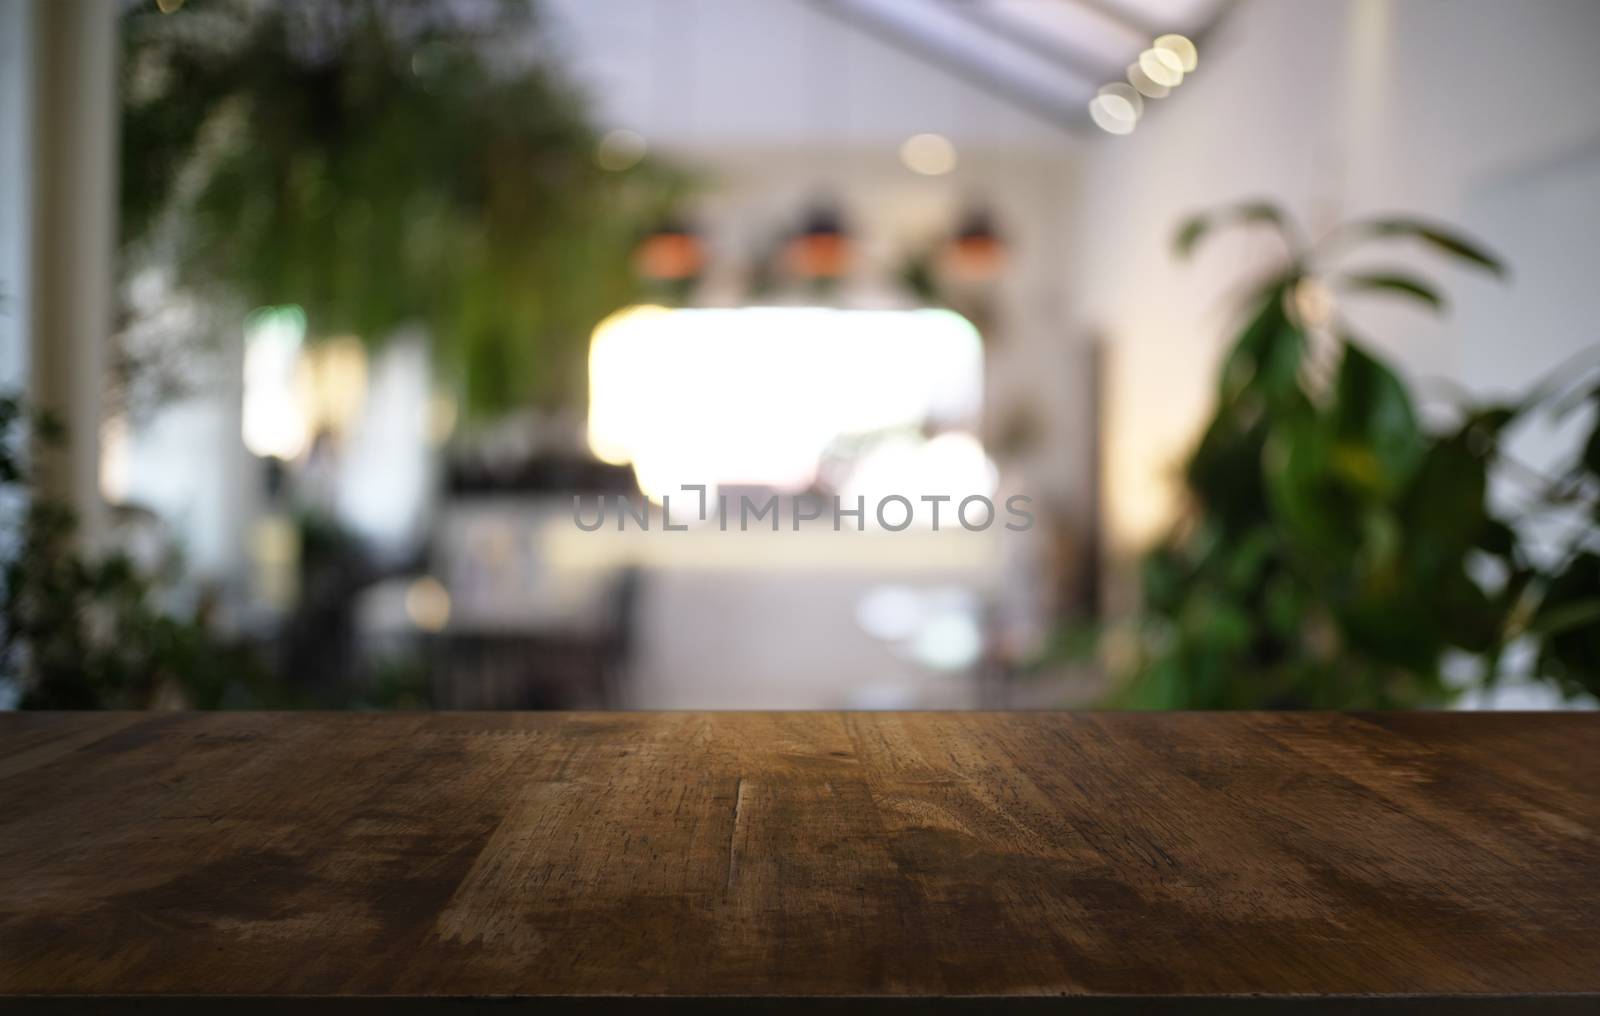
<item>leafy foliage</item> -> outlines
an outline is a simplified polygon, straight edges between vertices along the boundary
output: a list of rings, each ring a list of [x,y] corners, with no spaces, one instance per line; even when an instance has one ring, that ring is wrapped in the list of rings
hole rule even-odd
[[[315,336],[354,334],[375,343],[407,323],[425,326],[468,411],[481,417],[529,403],[559,404],[582,392],[582,355],[594,323],[636,295],[629,258],[640,231],[684,191],[683,177],[649,160],[626,172],[605,172],[593,161],[597,141],[581,100],[543,50],[527,51],[540,27],[528,0],[489,0],[444,4],[422,0],[285,0],[193,0],[172,14],[160,14],[153,3],[125,16],[123,36],[122,215],[127,258],[172,257],[182,283],[256,305],[299,303]]]
[[[1557,508],[1579,524],[1555,555],[1534,553],[1521,532],[1523,520],[1496,517],[1488,494],[1491,471],[1506,461],[1506,434],[1528,415],[1551,408],[1545,390],[1515,405],[1470,408],[1454,427],[1435,434],[1420,424],[1406,383],[1337,319],[1307,322],[1298,297],[1330,276],[1344,292],[1392,294],[1437,310],[1444,302],[1431,282],[1400,270],[1338,274],[1332,257],[1362,240],[1408,237],[1454,259],[1500,274],[1501,266],[1479,247],[1432,223],[1384,218],[1345,227],[1318,249],[1305,249],[1284,215],[1267,205],[1253,204],[1190,220],[1178,231],[1176,250],[1185,257],[1219,224],[1266,224],[1282,232],[1291,258],[1251,296],[1249,317],[1220,371],[1215,412],[1183,472],[1191,510],[1144,561],[1137,668],[1122,694],[1125,705],[1187,708],[1307,707],[1326,708],[1401,707],[1446,702],[1455,691],[1441,673],[1447,652],[1478,656],[1484,681],[1495,681],[1502,652],[1519,638],[1536,644],[1536,672],[1569,695],[1600,690],[1600,384],[1587,395],[1596,415],[1593,432],[1573,466],[1534,495],[1533,513]],[[1332,342],[1335,367],[1319,372],[1312,346],[1320,336]]]
[[[74,547],[75,522],[70,509],[36,496],[30,466],[40,448],[66,439],[61,427],[46,415],[30,419],[20,399],[0,396],[0,487],[5,499],[4,552],[0,562],[0,682],[21,689],[21,705],[30,709],[145,708],[165,697],[199,707],[282,704],[255,658],[246,649],[219,641],[200,618],[183,619],[162,608],[159,587],[124,554],[86,555]]]

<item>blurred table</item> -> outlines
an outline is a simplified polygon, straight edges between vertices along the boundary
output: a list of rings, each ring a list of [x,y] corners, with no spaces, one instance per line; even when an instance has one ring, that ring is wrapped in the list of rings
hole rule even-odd
[[[1571,714],[1122,714],[559,713],[551,714],[0,714],[0,1010],[213,1012],[224,995],[234,1012],[270,1011],[309,1001],[310,1010],[395,1013],[520,1008],[536,1011],[858,1011],[865,995],[886,1011],[1595,1013],[1600,996],[1600,716]]]

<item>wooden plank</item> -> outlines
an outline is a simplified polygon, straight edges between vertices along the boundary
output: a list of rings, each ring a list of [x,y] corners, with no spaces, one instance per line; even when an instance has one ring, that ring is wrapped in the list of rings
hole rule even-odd
[[[1600,716],[1569,714],[550,714],[182,714],[0,715],[0,995],[0,1006],[56,1006],[214,1005],[211,995],[248,996],[265,1008],[291,996],[331,1005],[427,1006],[431,1000],[491,996],[542,998],[541,1013],[616,1001],[721,998],[748,1011],[794,999],[951,1001],[956,1012],[1019,1004],[1022,1011],[1166,1012],[1181,1002],[1199,1011],[1596,1012],[1600,976]]]

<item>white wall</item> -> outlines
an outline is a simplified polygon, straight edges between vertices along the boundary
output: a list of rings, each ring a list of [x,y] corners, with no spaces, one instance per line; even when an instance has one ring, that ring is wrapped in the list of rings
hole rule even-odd
[[[1455,309],[1442,321],[1389,305],[1346,308],[1356,327],[1431,392],[1430,378],[1449,378],[1481,391],[1519,389],[1574,351],[1598,341],[1591,279],[1600,254],[1600,5],[1588,0],[1323,0],[1292,3],[1245,0],[1203,46],[1199,69],[1172,98],[1157,104],[1132,136],[1099,139],[1086,156],[1074,256],[1066,272],[1081,331],[1106,337],[1111,349],[1106,499],[1113,555],[1128,554],[1150,540],[1172,515],[1173,467],[1190,445],[1209,405],[1214,368],[1227,335],[1227,294],[1278,251],[1266,236],[1229,237],[1205,248],[1194,264],[1178,264],[1169,253],[1172,232],[1186,213],[1245,198],[1268,196],[1319,229],[1348,216],[1381,211],[1422,213],[1462,227],[1505,257],[1513,272],[1508,286],[1461,270],[1438,271]],[[1419,251],[1402,246],[1387,261],[1435,271]],[[1555,446],[1535,435],[1527,450],[1537,459]]]

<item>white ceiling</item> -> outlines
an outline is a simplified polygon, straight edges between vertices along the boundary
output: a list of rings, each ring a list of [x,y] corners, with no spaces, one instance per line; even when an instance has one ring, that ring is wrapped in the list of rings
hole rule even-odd
[[[1087,103],[1101,85],[1117,79],[1156,35],[1172,30],[1198,36],[1230,0],[543,0],[551,41],[590,95],[602,123],[634,129],[665,144],[850,146],[891,144],[922,130],[943,133],[962,144],[1008,149],[1065,143],[1077,127],[1096,133],[1087,119]]]
[[[1232,0],[809,0],[814,6],[965,78],[1039,115],[1071,128],[1085,124],[1087,104],[1102,85],[1124,79],[1126,69],[1158,35],[1174,32],[1193,37],[1202,36]]]

